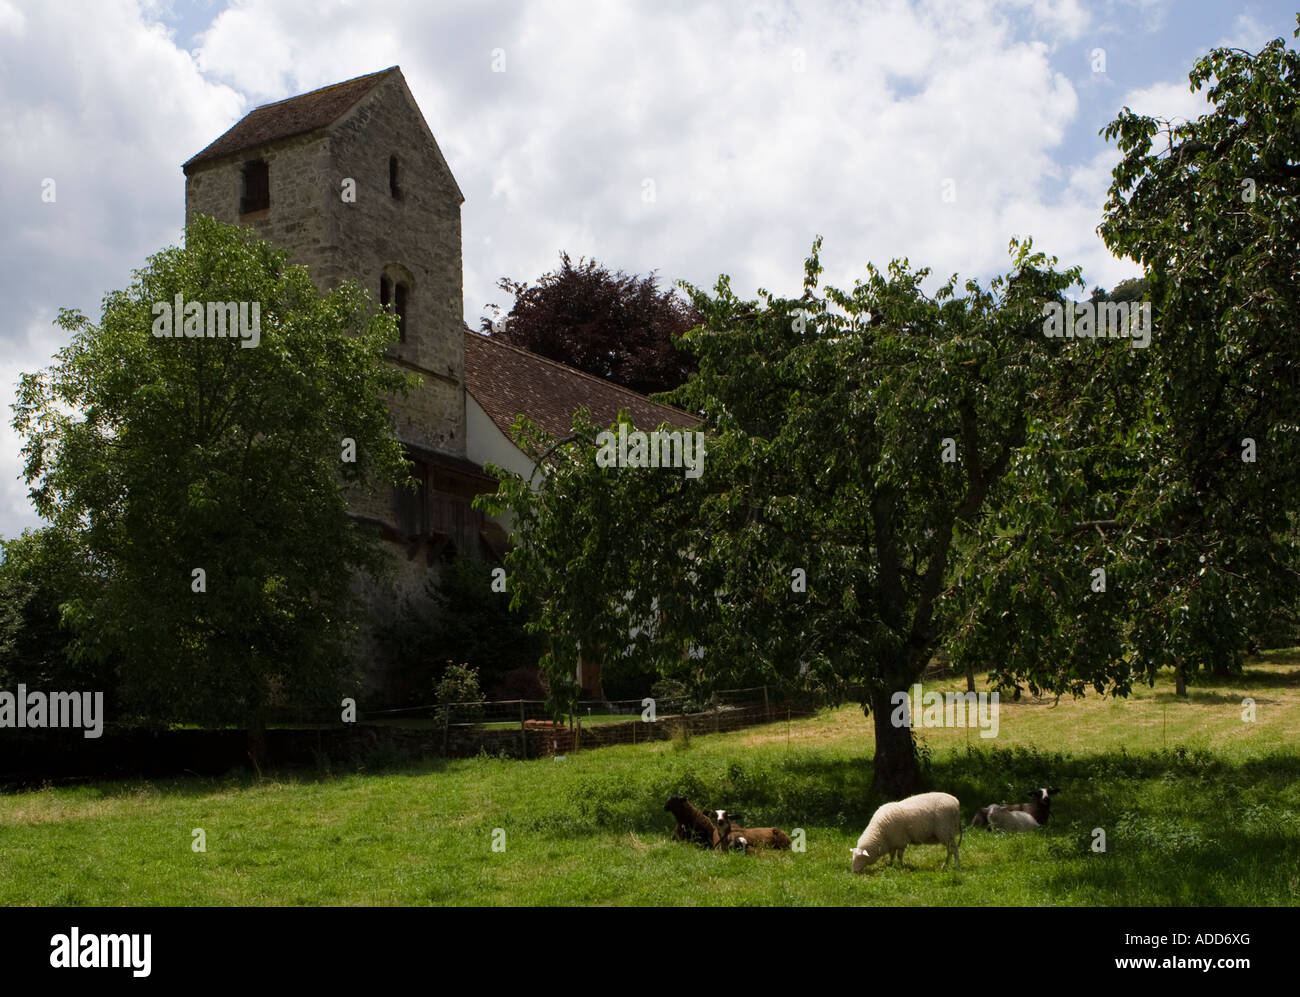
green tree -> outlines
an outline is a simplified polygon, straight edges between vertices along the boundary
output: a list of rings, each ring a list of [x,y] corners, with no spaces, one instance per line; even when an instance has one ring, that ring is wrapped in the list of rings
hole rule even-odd
[[[541,489],[507,478],[493,503],[518,510],[519,542],[510,560],[514,599],[536,601],[562,676],[581,646],[623,647],[672,675],[706,674],[717,681],[757,667],[776,683],[806,672],[823,681],[860,683],[876,728],[875,784],[892,796],[914,790],[920,778],[910,732],[890,723],[891,696],[916,680],[933,651],[945,644],[956,667],[987,669],[1000,690],[1122,694],[1172,666],[1180,683],[1198,668],[1240,667],[1240,652],[1271,611],[1296,605],[1300,347],[1295,335],[1300,133],[1295,129],[1300,60],[1276,41],[1258,55],[1217,49],[1191,74],[1194,88],[1214,75],[1213,112],[1178,127],[1126,112],[1106,130],[1123,152],[1101,230],[1111,248],[1141,263],[1145,277],[1093,297],[1093,306],[1150,301],[1154,339],[1046,339],[1043,307],[1060,303],[1080,275],[1020,246],[1010,275],[983,287],[950,281],[931,296],[920,289],[927,272],[896,263],[846,292],[819,288],[817,251],[808,261],[802,298],[738,301],[722,277],[713,298],[691,291],[706,323],[683,338],[699,359],[699,372],[669,399],[702,415],[709,445],[704,476],[597,467],[591,422],[576,417],[571,441],[554,451]],[[524,426],[538,450],[555,442]]]
[[[1060,344],[1043,337],[1042,305],[1079,279],[1023,245],[1017,250],[1014,273],[984,288],[952,279],[931,297],[920,286],[928,273],[897,262],[846,292],[819,285],[817,247],[808,261],[802,298],[740,301],[722,277],[713,297],[689,289],[705,324],[683,337],[698,357],[699,373],[670,397],[685,408],[703,413],[708,455],[699,480],[668,469],[599,468],[595,460],[595,427],[579,412],[571,444],[555,450],[540,489],[507,475],[488,507],[515,509],[518,543],[509,558],[515,599],[540,606],[539,624],[551,638],[549,674],[562,678],[582,645],[625,649],[622,657],[651,659],[668,676],[728,682],[744,675],[787,686],[811,677],[826,686],[854,683],[875,723],[875,785],[892,795],[913,790],[920,780],[911,730],[891,723],[892,696],[916,681],[943,637],[939,612],[957,550],[958,530],[983,518],[1033,420],[1050,418],[1091,374],[1087,364],[1058,363]],[[552,442],[522,422],[522,440],[539,452]]]
[[[270,709],[334,703],[352,680],[351,649],[358,609],[353,590],[356,572],[380,565],[379,545],[348,517],[348,488],[369,489],[399,479],[402,457],[383,398],[410,383],[382,358],[397,329],[351,282],[323,296],[302,268],[245,230],[200,217],[187,228],[185,248],[168,248],[153,256],[128,289],[107,294],[98,324],[74,311],[62,310],[56,323],[74,336],[49,370],[22,376],[13,425],[24,438],[25,472],[37,510],[97,568],[96,580],[63,607],[76,654],[118,663],[121,695],[131,708],[150,720],[242,725],[248,729],[255,758]],[[261,339],[165,338],[153,335],[157,302],[171,303],[179,293],[185,302],[259,302]]]
[[[11,688],[22,682],[32,689],[103,690],[108,707],[116,711],[116,677],[112,662],[95,662],[72,655],[72,633],[62,625],[62,609],[88,585],[93,585],[99,576],[72,534],[51,528],[25,531],[18,537],[3,541],[3,559],[0,563],[0,687]]]
[[[954,661],[989,663],[996,682],[1037,691],[1127,690],[1133,681],[1152,682],[1161,669],[1173,669],[1179,694],[1198,671],[1238,672],[1253,637],[1294,612],[1300,583],[1300,546],[1296,526],[1300,352],[1293,319],[1300,295],[1295,279],[1298,244],[1300,57],[1278,39],[1256,54],[1220,48],[1198,62],[1190,77],[1194,90],[1213,77],[1210,112],[1181,124],[1124,111],[1103,131],[1121,150],[1101,230],[1111,250],[1141,263],[1144,275],[1093,301],[1148,301],[1155,323],[1150,347],[1138,350],[1101,349],[1102,344],[1073,344],[1074,361],[1094,363],[1094,379],[1049,422],[1033,425],[1011,474],[1016,486],[995,499],[996,511],[965,539],[967,553],[951,589]]]
[[[1132,515],[1114,541],[1114,555],[1143,586],[1135,595],[1146,608],[1130,636],[1149,668],[1174,667],[1180,684],[1198,669],[1237,671],[1253,633],[1279,612],[1295,607],[1300,589],[1300,552],[1293,514],[1300,505],[1300,343],[1296,336],[1300,283],[1296,279],[1300,224],[1300,55],[1278,38],[1256,53],[1221,47],[1198,60],[1189,77],[1194,92],[1208,85],[1209,110],[1192,121],[1173,122],[1124,110],[1104,131],[1124,156],[1115,171],[1101,232],[1111,250],[1143,264],[1159,323],[1153,362],[1143,386],[1147,406],[1159,417],[1160,431],[1134,441],[1140,473],[1135,480]]]

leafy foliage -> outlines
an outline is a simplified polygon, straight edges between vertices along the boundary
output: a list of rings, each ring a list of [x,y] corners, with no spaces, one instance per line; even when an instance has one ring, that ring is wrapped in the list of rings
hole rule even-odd
[[[757,680],[788,688],[811,677],[824,686],[852,682],[863,687],[876,718],[878,782],[903,790],[919,779],[911,733],[888,724],[889,694],[915,681],[941,639],[939,613],[960,529],[980,521],[1034,420],[1066,411],[1072,388],[1093,376],[1090,366],[1057,363],[1060,342],[1043,340],[1041,308],[1079,278],[1077,270],[1059,273],[1027,244],[1015,247],[1015,271],[986,289],[952,279],[931,297],[921,289],[928,272],[897,262],[846,292],[828,287],[819,295],[817,245],[806,265],[803,297],[740,302],[722,276],[713,297],[688,289],[705,322],[683,338],[699,359],[699,374],[668,398],[703,415],[708,457],[700,480],[672,472],[597,467],[593,444],[596,428],[582,411],[573,420],[573,442],[556,450],[538,489],[508,474],[487,507],[514,509],[519,542],[509,558],[516,600],[539,607],[538,625],[550,635],[547,674],[565,675],[580,646],[610,648],[606,661],[648,661],[691,686]],[[540,450],[549,441],[522,420],[517,434]],[[942,460],[949,442],[961,459]]]
[[[1094,303],[1150,301],[1156,329],[1150,348],[1115,339],[1046,339],[1042,315],[1080,276],[1013,240],[1013,270],[986,288],[952,279],[930,296],[921,290],[928,273],[899,260],[847,291],[820,288],[816,245],[798,299],[737,300],[723,275],[712,298],[688,288],[704,322],[682,338],[699,359],[699,373],[667,398],[703,416],[709,460],[703,479],[597,468],[590,445],[596,428],[579,416],[536,494],[520,481],[504,482],[498,501],[520,511],[522,542],[513,556],[516,598],[537,600],[555,652],[568,662],[579,645],[616,648],[694,686],[731,680],[862,684],[876,721],[876,784],[893,793],[912,789],[919,777],[911,734],[882,722],[889,695],[916,680],[934,650],[946,645],[955,667],[988,669],[998,686],[1013,691],[1125,694],[1163,668],[1235,670],[1253,632],[1297,602],[1300,349],[1293,330],[1300,288],[1295,282],[1300,58],[1278,40],[1258,54],[1216,49],[1191,73],[1194,88],[1214,77],[1211,113],[1177,127],[1125,111],[1106,131],[1122,152],[1101,230],[1109,245],[1140,263],[1146,275],[1092,296]],[[1158,132],[1169,137],[1166,155],[1151,149]]]
[[[384,633],[386,652],[400,665],[401,685],[411,690],[410,705],[424,703],[430,682],[434,682],[450,659],[474,666],[489,690],[504,684],[508,674],[522,669],[535,670],[542,653],[542,640],[525,629],[523,614],[511,611],[508,596],[492,591],[489,565],[472,557],[458,556],[441,561],[436,577],[432,574],[425,585],[427,600],[408,600],[396,622]]]
[[[380,550],[348,516],[347,488],[367,489],[398,480],[402,464],[383,396],[406,389],[409,379],[383,361],[384,350],[396,337],[395,323],[350,282],[322,297],[305,271],[245,230],[200,217],[186,231],[186,246],[156,253],[127,290],[109,293],[98,325],[75,311],[62,310],[56,323],[74,336],[49,370],[22,376],[13,426],[25,439],[25,472],[36,507],[61,540],[80,551],[91,575],[61,613],[74,635],[73,652],[89,660],[117,663],[123,696],[133,709],[154,720],[242,724],[257,730],[275,705],[334,703],[351,681],[351,645],[358,609],[352,589],[356,569],[379,567]],[[153,302],[171,302],[178,293],[187,301],[256,301],[261,303],[261,345],[243,349],[239,340],[153,337]],[[356,441],[356,462],[340,460],[345,437]],[[195,568],[206,572],[206,592],[196,591]]]
[[[1220,47],[1198,61],[1189,77],[1193,91],[1206,86],[1210,110],[1193,121],[1176,123],[1124,111],[1103,131],[1121,149],[1101,231],[1110,249],[1144,265],[1159,320],[1157,337],[1140,388],[1155,431],[1131,440],[1134,475],[1124,530],[1114,541],[1113,557],[1130,579],[1130,599],[1145,609],[1128,636],[1148,674],[1162,666],[1240,671],[1242,648],[1281,611],[1293,610],[1300,594],[1300,539],[1295,512],[1300,506],[1300,345],[1294,332],[1300,297],[1296,274],[1300,219],[1300,56],[1277,38],[1256,54]],[[1254,443],[1255,460],[1245,460],[1248,439]]]
[[[1103,131],[1121,150],[1101,231],[1111,249],[1141,263],[1145,275],[1093,300],[1150,300],[1156,325],[1149,349],[1131,350],[1074,343],[1075,362],[1091,363],[1094,377],[1051,421],[1032,423],[993,517],[962,540],[968,552],[956,580],[954,662],[989,663],[1001,684],[1040,692],[1127,691],[1134,681],[1152,682],[1160,668],[1175,668],[1180,682],[1199,671],[1240,673],[1243,649],[1293,615],[1300,589],[1300,534],[1297,530],[1300,387],[1300,349],[1293,332],[1300,291],[1295,282],[1300,141],[1294,125],[1300,102],[1300,57],[1277,40],[1256,55],[1220,48],[1198,62],[1190,77],[1195,90],[1213,76],[1208,114],[1178,125],[1125,111]],[[1094,591],[1087,581],[1097,569],[1106,571],[1106,591]]]
[[[108,709],[117,712],[113,662],[102,663],[75,658],[71,652],[72,633],[61,625],[62,607],[77,596],[79,589],[95,575],[74,535],[50,528],[24,532],[21,536],[3,542],[4,559],[0,563],[0,688],[12,688],[22,682],[34,690],[96,690],[105,692]]]
[[[504,320],[482,319],[482,331],[510,344],[646,394],[669,390],[683,383],[694,368],[689,355],[674,349],[676,340],[699,321],[698,313],[670,289],[660,290],[653,275],[641,277],[611,272],[593,260],[573,264],[567,253],[561,253],[561,269],[542,276],[535,285],[502,278],[497,285],[514,296],[515,302]]]
[[[482,718],[482,705],[485,699],[479,683],[478,670],[465,664],[453,664],[450,660],[434,688],[436,700],[440,707],[439,716],[449,713],[456,722],[476,722]]]

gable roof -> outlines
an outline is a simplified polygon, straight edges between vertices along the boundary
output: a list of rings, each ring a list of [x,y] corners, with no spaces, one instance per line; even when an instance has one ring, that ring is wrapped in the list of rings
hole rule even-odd
[[[310,132],[333,123],[354,106],[390,74],[400,74],[400,67],[394,66],[384,70],[327,86],[311,92],[257,107],[204,149],[183,164],[182,169],[187,175],[198,165],[236,153],[247,148]]]
[[[699,418],[683,410],[653,402],[635,391],[472,331],[465,329],[465,387],[501,432],[512,442],[511,427],[517,414],[522,413],[554,437],[563,438],[571,432],[573,414],[579,407],[587,407],[598,424],[606,426],[614,423],[620,410],[626,410],[639,428],[649,430],[665,422],[681,429],[699,424]]]

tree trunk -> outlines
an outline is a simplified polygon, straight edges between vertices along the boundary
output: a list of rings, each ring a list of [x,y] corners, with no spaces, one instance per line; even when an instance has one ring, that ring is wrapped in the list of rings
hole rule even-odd
[[[873,788],[891,799],[898,799],[918,792],[920,788],[920,774],[911,729],[905,726],[895,727],[891,722],[891,714],[895,711],[890,701],[891,693],[887,691],[876,694],[871,703],[874,723],[875,747]]]
[[[597,647],[593,649],[590,657],[580,653],[578,664],[579,682],[581,686],[583,698],[601,702],[605,702],[605,696],[602,683],[601,648]]]
[[[266,760],[265,721],[259,717],[250,722],[247,732],[247,753],[260,779]]]
[[[1176,690],[1176,695],[1180,697],[1187,697],[1184,667],[1180,662],[1175,668]]]
[[[967,663],[966,673],[967,691],[972,693],[976,691],[975,675],[973,661]]]

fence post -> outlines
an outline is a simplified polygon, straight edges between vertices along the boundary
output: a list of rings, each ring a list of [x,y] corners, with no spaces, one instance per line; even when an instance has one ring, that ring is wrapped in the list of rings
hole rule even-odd
[[[525,713],[525,708],[522,698],[519,702],[519,706],[521,729],[521,757],[526,760],[527,756],[527,751]]]
[[[771,720],[771,713],[768,694],[768,690],[766,684],[763,687],[764,711],[766,719]]]
[[[450,704],[444,710],[444,729],[443,756],[446,757],[448,753]]]

